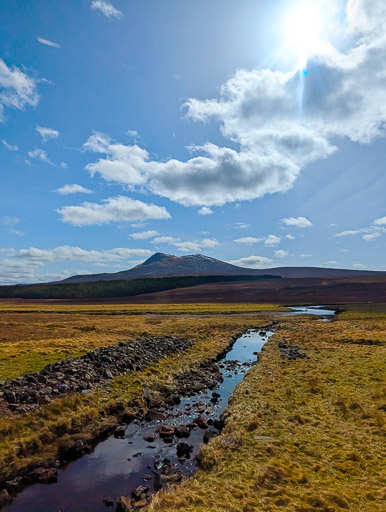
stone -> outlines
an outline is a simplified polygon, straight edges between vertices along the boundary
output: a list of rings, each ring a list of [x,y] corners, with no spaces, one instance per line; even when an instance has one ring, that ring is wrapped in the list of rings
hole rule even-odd
[[[187,438],[190,436],[191,432],[190,428],[187,426],[185,426],[181,425],[183,426],[178,426],[174,428],[174,432],[177,438]]]
[[[188,444],[184,442],[179,442],[177,445],[177,456],[180,458],[189,458],[190,454],[193,449],[193,446]]]
[[[133,509],[131,505],[131,500],[130,498],[125,496],[121,496],[118,500],[116,511],[117,509],[117,512],[132,512]]]
[[[7,490],[6,489],[2,489],[0,492],[0,507],[4,507],[4,506],[12,501],[12,499]]]
[[[115,501],[114,499],[110,497],[107,497],[103,499],[103,502],[106,507],[113,507],[115,503]]]
[[[30,475],[34,481],[43,484],[47,484],[56,483],[57,481],[58,476],[58,472],[56,468],[45,468],[41,467],[36,469],[30,473]]]
[[[114,431],[114,437],[117,438],[123,438],[125,437],[126,427],[123,425],[119,425]]]
[[[156,420],[158,421],[162,421],[166,419],[166,415],[159,411],[154,409],[149,409],[146,414],[145,416],[145,420],[148,421],[152,421]]]

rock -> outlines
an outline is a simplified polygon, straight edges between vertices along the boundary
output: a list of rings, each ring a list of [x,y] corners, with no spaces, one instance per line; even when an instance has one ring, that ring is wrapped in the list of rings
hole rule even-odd
[[[191,431],[189,427],[187,426],[176,426],[178,427],[174,427],[174,432],[177,438],[188,438],[190,435]]]
[[[126,427],[123,425],[119,425],[114,431],[114,437],[117,438],[123,438],[125,437]]]
[[[107,497],[103,499],[103,502],[106,507],[113,507],[115,503],[115,501],[114,499],[110,497]]]
[[[7,490],[6,489],[2,489],[0,492],[0,507],[4,507],[4,506],[12,501],[12,499]]]
[[[190,454],[193,449],[193,446],[188,444],[184,442],[179,442],[177,445],[177,456],[180,458],[189,458]]]
[[[199,415],[201,416],[196,417],[193,421],[199,428],[204,429],[208,428],[208,424],[206,420],[203,416]]]
[[[214,419],[213,424],[214,428],[221,431],[224,428],[225,424],[224,420],[220,419]]]
[[[148,421],[152,421],[156,420],[158,421],[162,421],[166,419],[166,415],[161,412],[154,409],[149,409],[146,414],[145,416],[145,420]]]
[[[132,494],[135,500],[138,501],[142,500],[146,500],[146,493],[149,492],[149,487],[147,486],[138,486],[133,492],[132,490]]]
[[[206,445],[209,441],[209,440],[218,435],[218,433],[217,433],[212,430],[206,430],[203,436],[203,441]]]
[[[150,443],[154,442],[154,441],[156,437],[156,435],[154,434],[149,434],[151,435],[147,435],[142,438],[146,441]]]
[[[58,472],[56,468],[45,468],[41,467],[36,469],[30,473],[30,475],[34,481],[43,484],[47,484],[56,483],[57,481],[58,476]]]
[[[131,512],[133,509],[131,505],[131,500],[129,497],[121,496],[118,501],[116,510],[118,511],[116,512]]]
[[[174,427],[170,426],[163,426],[165,425],[161,426],[156,429],[156,432],[158,432],[160,437],[164,439],[167,438],[173,437],[174,435]]]
[[[145,499],[143,500],[141,500],[134,503],[133,506],[134,509],[139,509],[144,507],[148,505],[150,503]]]

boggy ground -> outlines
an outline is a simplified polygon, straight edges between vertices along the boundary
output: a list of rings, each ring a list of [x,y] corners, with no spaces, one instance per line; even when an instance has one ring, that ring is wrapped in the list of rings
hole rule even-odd
[[[280,319],[281,328],[264,347],[259,363],[248,374],[233,394],[225,416],[226,425],[221,435],[202,448],[200,457],[202,468],[194,477],[168,492],[158,493],[148,510],[152,512],[166,512],[180,510],[186,512],[241,512],[264,511],[329,512],[348,510],[358,512],[379,512],[384,510],[386,496],[385,433],[384,425],[386,406],[385,386],[386,340],[386,317],[384,308],[356,309],[342,313],[331,323],[320,322],[317,318],[291,317]],[[297,345],[309,358],[288,358],[288,345]]]
[[[34,306],[26,308],[3,304],[0,320],[2,327],[0,378],[7,379],[14,378],[29,372],[41,370],[46,364],[81,355],[96,348],[134,339],[167,335],[193,340],[193,346],[185,351],[168,356],[140,371],[111,379],[107,387],[102,387],[86,395],[74,394],[54,400],[50,404],[25,414],[17,413],[0,418],[0,489],[17,490],[29,481],[29,477],[35,468],[45,467],[54,468],[59,460],[68,460],[68,453],[80,451],[113,429],[124,418],[130,418],[146,410],[144,391],[173,390],[187,372],[198,371],[230,346],[233,337],[250,328],[270,324],[272,318],[260,313],[273,310],[274,306],[244,306],[247,315],[243,315],[243,306],[216,306],[214,314],[202,316],[209,311],[206,306],[156,308],[156,313],[165,313],[156,317],[148,315],[150,308],[105,307],[62,306],[48,307]],[[257,312],[258,317],[251,316],[251,311]],[[188,317],[181,314],[188,312]]]

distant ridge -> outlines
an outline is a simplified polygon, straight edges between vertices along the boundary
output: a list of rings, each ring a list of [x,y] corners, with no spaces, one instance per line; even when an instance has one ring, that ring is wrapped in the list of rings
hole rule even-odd
[[[266,269],[252,269],[244,268],[213,258],[201,254],[181,256],[177,256],[161,253],[155,253],[144,262],[136,266],[131,269],[114,273],[108,273],[72,276],[58,283],[75,283],[84,282],[107,281],[148,277],[185,276],[226,275],[230,276],[235,275],[251,275],[256,276],[268,274],[285,278],[326,278],[360,276],[375,274],[380,274],[380,272],[314,267],[278,267]]]

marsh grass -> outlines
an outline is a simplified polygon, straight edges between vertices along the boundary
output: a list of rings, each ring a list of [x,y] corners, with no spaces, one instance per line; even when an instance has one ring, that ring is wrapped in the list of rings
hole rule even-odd
[[[281,318],[282,329],[269,340],[261,354],[260,361],[247,375],[232,395],[226,414],[226,426],[222,434],[203,447],[200,454],[202,468],[194,477],[172,491],[160,493],[149,508],[151,512],[163,512],[181,510],[188,512],[246,512],[255,511],[332,512],[340,510],[379,512],[385,510],[386,487],[384,409],[385,404],[386,322],[385,311],[374,313],[357,309],[340,314],[336,322],[326,323],[305,317]],[[310,356],[311,360],[283,361],[276,343],[283,340],[298,345]],[[342,344],[343,339],[359,339],[363,338],[381,341],[380,345]]]
[[[187,351],[161,360],[143,371],[111,380],[110,393],[102,389],[89,396],[72,395],[55,401],[49,405],[24,416],[16,415],[0,419],[0,480],[5,481],[38,465],[52,465],[60,454],[78,439],[89,440],[117,423],[117,417],[126,412],[134,411],[144,405],[143,388],[155,391],[161,388],[174,388],[175,378],[217,356],[229,343],[232,336],[256,325],[265,325],[271,321],[268,317],[260,316],[256,318],[239,315],[196,317],[185,318],[181,316],[167,315],[149,319],[146,315],[140,316],[121,316],[117,317],[93,316],[91,323],[85,315],[66,315],[65,322],[60,323],[53,313],[41,316],[35,313],[29,313],[12,320],[12,330],[8,333],[15,338],[12,342],[2,343],[2,359],[0,367],[4,375],[21,374],[44,365],[49,359],[53,361],[62,358],[65,349],[67,358],[80,354],[99,346],[104,346],[122,339],[128,340],[144,336],[173,335],[191,338],[196,344]],[[55,331],[58,337],[52,338],[51,324],[62,326]],[[78,329],[88,326],[93,329]]]

